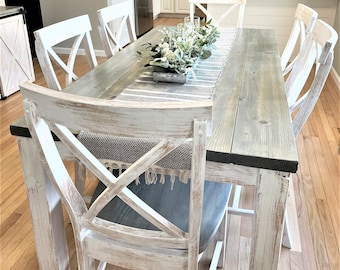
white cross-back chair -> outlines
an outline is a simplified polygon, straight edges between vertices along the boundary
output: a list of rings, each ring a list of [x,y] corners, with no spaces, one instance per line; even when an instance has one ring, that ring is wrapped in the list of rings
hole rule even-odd
[[[313,9],[305,5],[298,3],[294,16],[294,23],[287,42],[281,56],[281,66],[283,74],[284,75],[288,74],[291,70],[294,63],[297,57],[297,55],[293,58],[294,49],[299,53],[301,50],[306,36],[312,31],[318,16],[318,13]]]
[[[84,48],[84,52],[90,69],[94,68],[98,65],[94,50],[90,33],[91,29],[91,24],[88,15],[82,15],[47,26],[34,32],[35,38],[35,45],[37,57],[45,79],[47,84],[50,89],[62,91],[61,90],[73,82],[79,78],[74,72],[77,56],[80,50],[82,45]],[[85,183],[83,181],[83,177],[86,173],[84,166],[75,160],[75,182],[80,192],[84,193]],[[55,46],[59,46],[63,42],[70,42],[71,48],[68,57],[66,64],[55,51]],[[61,74],[57,75],[61,71],[65,76],[65,81],[64,83],[59,80]]]
[[[66,76],[66,82],[62,86],[66,86],[70,84],[79,77],[74,72],[74,68],[77,56],[82,44],[90,69],[92,69],[97,66],[97,62],[90,34],[91,28],[91,24],[88,15],[83,15],[81,16],[62,21],[45,27],[34,32],[35,38],[35,46],[38,60],[46,81],[49,88],[56,90],[62,90],[62,87],[57,77],[56,72],[57,72],[53,64],[56,64]],[[67,62],[66,64],[55,51],[55,46],[66,41],[72,43]]]
[[[338,38],[337,32],[328,24],[321,20],[317,20],[311,35],[307,36],[298,58],[285,84],[288,103],[290,111],[293,115],[293,127],[295,138],[299,134],[304,124],[310,115],[320,95],[332,66],[334,55],[333,50]],[[312,73],[313,66],[315,69],[315,74],[311,86],[304,92],[304,87],[308,78]]]
[[[133,21],[131,17],[131,6],[129,2],[120,3],[108,6],[97,11],[98,21],[98,27],[100,35],[104,48],[105,53],[107,58],[111,57],[129,43],[133,42],[137,39],[134,26]],[[123,41],[123,34],[126,29],[128,34],[129,41],[127,43]]]
[[[226,226],[226,214],[231,184],[205,181],[206,139],[210,131],[210,123],[212,115],[212,100],[176,102],[150,102],[146,103],[103,100],[72,95],[64,92],[53,91],[31,83],[24,83],[21,87],[26,120],[32,137],[40,155],[42,164],[50,180],[54,185],[67,209],[73,229],[79,269],[93,269],[96,259],[100,261],[101,267],[108,263],[131,269],[182,269],[195,270],[204,251],[217,233],[219,227],[225,233]],[[136,156],[136,161],[116,178],[73,134],[70,130],[79,130],[135,139],[151,138],[160,142],[141,156]],[[175,149],[189,144],[192,149],[190,179],[187,184],[176,180],[172,189],[168,179],[163,183],[147,185],[143,179],[143,174]],[[72,181],[65,167],[59,150],[65,151],[65,147],[91,171],[100,181],[91,205],[88,207]],[[215,255],[219,255],[225,241],[225,235],[218,243]],[[212,260],[212,267],[216,268],[218,256]],[[61,140],[55,143],[51,131]],[[137,185],[134,180],[139,177],[141,182]]]
[[[244,15],[246,3],[246,0],[193,0],[189,0],[190,6],[190,17],[192,21],[195,14],[195,8],[196,6],[206,15],[207,21],[211,20],[211,23],[217,26],[222,26],[221,24],[223,20],[235,12],[237,14],[236,27],[241,28],[243,27]],[[213,13],[209,11],[209,4],[212,4],[218,6],[218,14]],[[206,4],[206,7],[203,5]],[[238,9],[238,14],[237,12]]]
[[[338,35],[333,28],[322,20],[317,19],[314,26],[313,30],[307,35],[301,50],[285,83],[288,104],[292,117],[292,125],[295,138],[297,137],[313,110],[322,91],[332,66],[334,55],[334,47],[338,39]],[[255,212],[250,209],[244,209],[240,208],[238,203],[241,190],[241,186],[236,186],[234,200],[232,205],[229,209],[229,213],[247,215],[251,215]],[[289,221],[286,214],[285,225],[285,229],[283,239],[283,245],[290,248],[292,244],[289,228]],[[305,85],[309,76],[313,76],[312,82],[310,87],[306,89]],[[314,67],[316,72],[312,72]]]

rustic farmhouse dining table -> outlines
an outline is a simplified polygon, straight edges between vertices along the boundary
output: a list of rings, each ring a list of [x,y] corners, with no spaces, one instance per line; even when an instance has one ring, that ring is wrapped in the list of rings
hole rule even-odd
[[[213,100],[213,110],[212,133],[208,139],[207,152],[207,174],[210,181],[228,181],[236,184],[256,187],[253,239],[252,240],[250,269],[277,269],[280,255],[283,225],[290,173],[295,173],[298,165],[297,153],[280,65],[279,52],[274,30],[265,29],[221,29],[221,37],[213,54],[215,58],[202,61],[190,76],[186,84],[158,83],[151,80],[148,68],[143,67],[147,60],[135,53],[146,48],[142,45],[148,42],[158,43],[162,36],[161,27],[157,27],[69,86],[64,91],[78,95],[109,99],[124,99],[145,102],[151,99],[168,100],[199,98],[210,96]],[[50,183],[40,164],[36,150],[23,117],[11,125],[11,132],[17,139],[21,156],[39,262],[41,269],[69,269],[69,262],[61,203],[59,196]],[[65,159],[73,159],[65,150]]]

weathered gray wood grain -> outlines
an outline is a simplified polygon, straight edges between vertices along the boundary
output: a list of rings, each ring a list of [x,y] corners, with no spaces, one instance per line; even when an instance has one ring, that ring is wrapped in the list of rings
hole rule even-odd
[[[207,160],[289,172],[297,171],[298,158],[285,93],[283,79],[280,70],[279,54],[274,30],[260,29],[241,29],[237,35],[213,97],[213,123],[212,136],[208,138],[207,153]],[[132,91],[138,77],[146,70],[144,66],[148,59],[140,57],[136,52],[146,49],[143,45],[149,42],[154,44],[160,41],[162,35],[158,27],[141,38],[69,86],[64,91],[78,95],[108,99],[114,98],[127,88]],[[154,91],[158,91],[169,99],[173,93],[177,95],[185,93],[189,95],[200,93],[202,85],[198,77],[195,86],[188,87],[187,85],[150,83]],[[22,132],[25,128],[25,124],[21,121],[11,125],[11,129]],[[138,87],[149,91],[148,87],[139,85]]]

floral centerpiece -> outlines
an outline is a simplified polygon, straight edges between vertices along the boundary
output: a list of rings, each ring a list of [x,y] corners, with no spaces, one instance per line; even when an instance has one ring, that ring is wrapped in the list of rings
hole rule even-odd
[[[186,74],[191,71],[193,66],[199,58],[203,59],[210,58],[212,46],[219,35],[219,32],[217,28],[209,23],[202,26],[196,26],[190,23],[188,24],[180,24],[175,27],[165,27],[160,31],[165,35],[158,44],[154,45],[150,43],[146,44],[148,50],[144,52],[137,52],[143,56],[150,57],[151,59],[146,66],[153,66],[154,73],[157,72],[178,74],[185,78]]]

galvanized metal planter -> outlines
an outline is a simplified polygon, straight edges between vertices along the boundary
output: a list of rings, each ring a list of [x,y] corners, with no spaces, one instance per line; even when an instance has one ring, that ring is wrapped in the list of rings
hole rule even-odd
[[[169,72],[165,72],[153,71],[153,80],[157,82],[167,82],[183,84],[186,83],[187,78],[186,74],[173,73]]]

